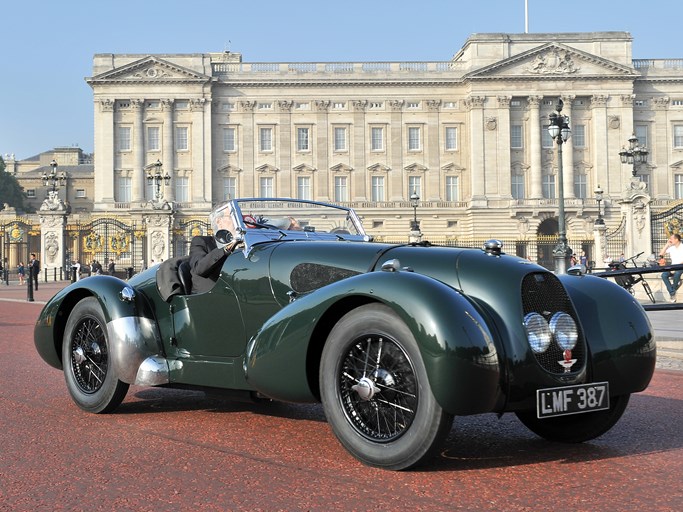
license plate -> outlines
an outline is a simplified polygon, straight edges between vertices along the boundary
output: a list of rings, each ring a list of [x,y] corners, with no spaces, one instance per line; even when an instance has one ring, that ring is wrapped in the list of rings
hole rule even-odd
[[[537,418],[554,417],[609,409],[609,386],[608,382],[595,383],[551,388],[537,390]]]

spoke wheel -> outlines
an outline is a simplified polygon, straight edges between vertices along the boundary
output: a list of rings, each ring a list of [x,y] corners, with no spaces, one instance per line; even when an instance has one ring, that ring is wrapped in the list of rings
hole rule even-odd
[[[648,297],[652,303],[656,303],[655,297],[648,282],[644,280],[643,281],[643,286]]]
[[[127,393],[128,385],[117,379],[109,352],[110,346],[105,321],[98,302],[95,298],[86,298],[78,303],[74,308],[67,322],[62,352],[65,377],[67,387],[73,399],[79,407],[90,412],[100,413],[109,412],[119,405]]]
[[[366,464],[387,469],[401,470],[420,464],[433,455],[449,432],[452,422],[452,416],[443,411],[436,401],[430,389],[426,370],[416,341],[409,329],[391,309],[381,304],[370,304],[356,309],[344,316],[331,331],[323,351],[320,372],[321,395],[327,418],[339,440],[350,453]]]

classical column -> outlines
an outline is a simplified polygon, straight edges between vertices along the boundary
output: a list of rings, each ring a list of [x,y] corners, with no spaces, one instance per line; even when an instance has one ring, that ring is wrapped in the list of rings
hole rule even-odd
[[[442,196],[444,188],[441,183],[441,175],[439,167],[441,151],[440,144],[444,143],[442,137],[446,135],[439,132],[445,129],[440,122],[440,112],[441,100],[426,100],[427,112],[427,123],[425,126],[425,132],[424,150],[427,158],[426,163],[428,167],[428,171],[426,177],[428,181],[423,189],[423,199],[427,201],[436,200],[438,201]]]
[[[669,114],[668,110],[670,99],[669,97],[652,98],[652,108],[654,111],[654,120],[651,125],[652,129],[655,133],[649,133],[648,148],[650,155],[649,163],[641,167],[649,166],[653,170],[657,168],[668,171],[668,155],[669,155],[665,141],[669,140],[668,130],[670,129]],[[652,172],[650,176],[650,181],[652,190],[647,191],[652,196],[653,190],[657,192],[655,199],[665,199],[670,197],[668,193],[670,185],[668,181],[670,178],[670,172]]]
[[[192,166],[191,179],[192,183],[190,187],[191,193],[190,199],[194,205],[198,205],[208,202],[209,206],[211,205],[211,179],[210,160],[205,161],[203,149],[207,145],[211,146],[211,140],[206,140],[206,135],[204,119],[204,108],[207,101],[203,98],[191,99],[189,103],[192,118],[190,151],[191,149]],[[207,174],[205,167],[205,162],[209,167]],[[173,181],[169,188],[174,188]]]
[[[145,175],[144,168],[145,164],[144,159],[145,154],[144,141],[144,125],[143,121],[144,109],[144,101],[140,99],[132,99],[130,103],[134,113],[132,150],[133,156],[132,187],[132,195],[131,193],[132,202],[138,204],[144,201],[145,179]]]
[[[164,171],[171,177],[170,187],[166,187],[164,199],[171,204],[175,199],[174,189],[175,185],[175,163],[173,111],[174,99],[163,99],[161,103],[163,114],[163,131],[162,154],[162,162]],[[152,197],[147,199],[154,199]]]
[[[360,175],[359,179],[354,179],[354,176],[350,175],[349,201],[354,201],[358,200],[363,201],[368,199],[370,195],[366,190],[366,181],[364,178],[367,174],[365,155],[365,145],[366,109],[368,105],[368,100],[357,100],[352,102],[353,108],[353,123],[350,128],[353,132],[350,138],[351,144],[349,149],[351,152],[351,162],[354,169],[358,170]]]
[[[472,206],[486,206],[486,200],[485,193],[486,187],[484,171],[485,137],[484,128],[484,105],[486,98],[483,96],[471,96],[465,100],[465,105],[469,112],[469,117],[471,130],[470,143],[470,162],[471,176]]]
[[[115,136],[114,113],[115,101],[111,99],[103,99],[95,102],[95,125],[94,142],[95,154],[94,201],[94,210],[108,209],[107,204],[114,204],[115,174],[114,170],[115,148]]]
[[[593,167],[596,169],[595,183],[603,184],[608,195],[615,193],[615,185],[613,177],[609,172],[609,165],[610,155],[608,149],[609,147],[607,137],[608,132],[607,127],[607,123],[606,106],[609,96],[605,95],[593,95],[591,98],[591,116],[593,121],[592,126],[594,157]],[[621,172],[616,175],[621,177]]]
[[[240,197],[253,197],[258,195],[258,186],[255,187],[257,178],[255,172],[255,166],[256,156],[259,148],[258,133],[255,134],[256,129],[253,111],[257,103],[252,100],[239,101],[241,124],[243,131],[243,135],[242,139],[244,142],[241,147],[241,152],[243,155],[243,163],[242,167],[245,171],[239,192]]]
[[[563,145],[563,169],[564,195],[565,199],[570,198],[575,198],[574,183],[574,156],[573,139],[571,136]],[[569,117],[570,121],[570,127],[571,129],[572,102],[575,98],[575,95],[562,95],[561,98],[563,102],[563,114]]]
[[[276,193],[277,197],[292,197],[296,195],[292,188],[292,170],[293,165],[292,158],[292,119],[291,112],[293,105],[293,101],[289,100],[280,100],[276,102],[280,113],[279,118],[279,142],[277,145],[278,150],[276,156],[275,166],[282,170],[277,178]],[[294,144],[296,144],[296,134],[294,134]]]
[[[404,149],[405,145],[403,141],[404,128],[403,123],[403,112],[404,100],[390,100],[388,103],[391,110],[390,119],[387,136],[387,146],[389,167],[401,172],[391,172],[388,178],[392,181],[388,184],[387,196],[390,201],[396,201],[407,200],[412,191],[404,191],[404,178],[405,174],[403,158]]]
[[[329,122],[328,113],[331,103],[329,100],[318,100],[314,102],[316,111],[316,138],[315,151],[316,159],[313,166],[320,170],[318,174],[319,180],[314,181],[313,199],[324,201],[329,201],[329,175],[330,171],[329,150],[330,140],[328,136],[329,128]]]
[[[530,141],[529,141],[530,171],[530,198],[535,199],[542,198],[542,187],[541,136],[540,102],[543,96],[528,96],[529,113]]]
[[[497,96],[498,105],[496,125],[497,127],[497,147],[502,148],[507,148],[510,144],[510,106],[511,96]],[[498,165],[497,174],[499,185],[498,193],[500,197],[511,198],[511,178],[512,172],[511,155],[511,151],[498,151]]]

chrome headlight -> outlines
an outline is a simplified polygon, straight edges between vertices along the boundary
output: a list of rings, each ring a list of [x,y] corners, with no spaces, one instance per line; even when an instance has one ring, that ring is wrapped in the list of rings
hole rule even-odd
[[[576,345],[578,338],[578,329],[576,324],[572,317],[568,314],[563,312],[556,312],[551,318],[549,324],[550,330],[560,348],[564,350],[572,350]]]
[[[535,353],[542,353],[546,351],[552,340],[552,333],[550,328],[543,316],[538,313],[532,312],[534,313],[528,313],[524,318],[524,326],[526,327],[528,340],[531,348]]]

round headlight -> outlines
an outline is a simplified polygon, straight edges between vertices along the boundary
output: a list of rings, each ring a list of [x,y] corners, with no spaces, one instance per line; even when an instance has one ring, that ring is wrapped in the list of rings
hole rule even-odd
[[[578,338],[578,331],[576,323],[571,316],[566,313],[558,312],[553,315],[549,323],[550,328],[555,340],[562,350],[572,350],[576,345]]]
[[[538,353],[542,353],[546,351],[552,340],[552,334],[548,324],[541,314],[537,313],[529,313],[524,318],[524,326],[526,326],[528,341],[533,352]]]

